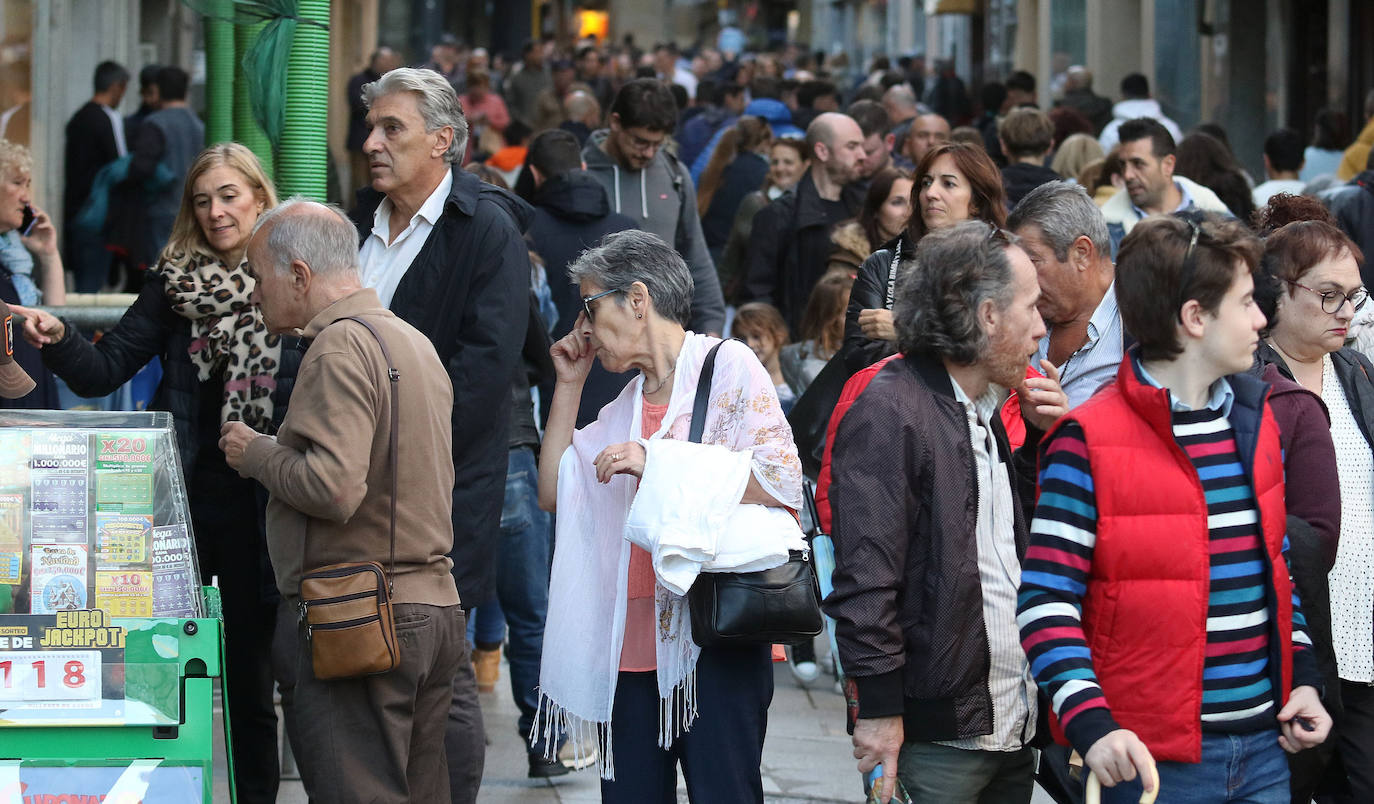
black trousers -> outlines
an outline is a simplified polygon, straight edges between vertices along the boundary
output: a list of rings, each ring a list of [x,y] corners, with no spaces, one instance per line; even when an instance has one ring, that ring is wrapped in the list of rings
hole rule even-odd
[[[277,720],[273,699],[274,681],[271,658],[273,636],[276,620],[276,602],[270,598],[270,566],[266,559],[266,548],[259,525],[255,482],[228,474],[213,473],[214,477],[198,477],[189,493],[202,581],[207,584],[212,576],[218,576],[222,604],[225,641],[224,685],[230,729],[235,787],[239,804],[270,804],[276,800],[279,781]]]
[[[1374,801],[1374,685],[1341,680],[1343,714],[1335,730],[1336,749],[1351,787],[1348,794],[1318,796],[1322,804],[1367,804]]]
[[[767,712],[773,693],[773,674],[770,646],[703,650],[696,669],[698,715],[690,729],[677,737],[669,751],[657,746],[659,701],[655,672],[619,673],[612,715],[612,733],[615,781],[601,781],[602,804],[672,804],[676,803],[677,763],[681,763],[690,801],[696,804],[762,804],[761,758],[767,723]]]

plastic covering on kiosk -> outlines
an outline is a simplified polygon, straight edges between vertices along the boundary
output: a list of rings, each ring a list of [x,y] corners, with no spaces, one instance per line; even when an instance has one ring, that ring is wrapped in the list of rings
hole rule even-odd
[[[0,725],[168,725],[180,722],[180,620],[202,615],[198,570],[182,474],[169,414],[44,411],[16,411],[0,414]]]

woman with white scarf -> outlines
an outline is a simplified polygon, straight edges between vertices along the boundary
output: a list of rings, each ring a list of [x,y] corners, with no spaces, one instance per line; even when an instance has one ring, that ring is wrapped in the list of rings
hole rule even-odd
[[[568,267],[570,279],[579,285],[584,308],[571,332],[551,349],[558,377],[540,458],[540,506],[559,514],[541,673],[541,709],[535,731],[566,731],[576,744],[596,734],[603,802],[674,803],[678,761],[692,802],[763,802],[760,764],[773,681],[769,646],[699,649],[693,641],[685,594],[698,572],[758,569],[783,563],[788,548],[802,547],[792,512],[800,506],[802,474],[795,446],[768,373],[745,344],[725,341],[717,353],[701,445],[688,442],[692,409],[703,361],[719,339],[685,331],[692,295],[692,277],[678,252],[652,234],[632,230],[611,235]],[[583,382],[597,357],[611,373],[639,369],[640,375],[587,427],[574,431]]]

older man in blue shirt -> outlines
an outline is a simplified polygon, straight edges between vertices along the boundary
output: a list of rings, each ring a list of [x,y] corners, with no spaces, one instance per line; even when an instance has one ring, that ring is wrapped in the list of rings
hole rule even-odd
[[[1115,377],[1127,342],[1116,300],[1110,236],[1104,216],[1082,187],[1070,182],[1051,182],[1038,187],[1024,197],[1008,219],[1008,228],[1021,238],[1020,244],[1036,268],[1041,291],[1038,307],[1049,331],[1040,341],[1033,365],[1046,357],[1058,368],[1061,384],[1073,408],[1089,398],[1096,390]]]

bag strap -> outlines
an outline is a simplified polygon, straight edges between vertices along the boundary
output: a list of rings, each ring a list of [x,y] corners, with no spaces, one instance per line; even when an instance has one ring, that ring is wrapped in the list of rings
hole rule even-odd
[[[707,354],[702,366],[695,395],[691,417],[688,441],[700,444],[704,431],[704,422],[709,404],[709,400],[716,356],[725,341],[721,340]]]
[[[901,254],[904,243],[900,238],[893,249],[893,253],[889,268],[889,274],[886,288],[885,299],[885,309],[892,310],[895,300],[895,285],[901,258]]]
[[[388,367],[388,374],[391,390],[391,407],[389,449],[390,493],[390,552],[387,570],[388,598],[394,597],[398,476],[399,386],[400,372],[395,366],[384,340],[373,324],[360,316],[354,315],[338,318],[331,324],[344,320],[352,320],[364,326],[376,340]],[[305,561],[306,540],[302,542],[302,570],[306,566]]]

